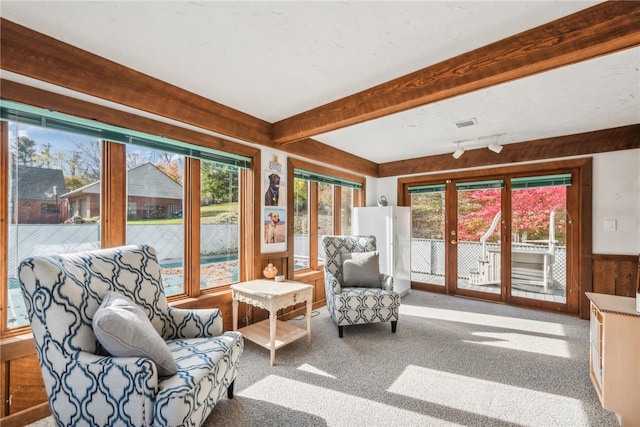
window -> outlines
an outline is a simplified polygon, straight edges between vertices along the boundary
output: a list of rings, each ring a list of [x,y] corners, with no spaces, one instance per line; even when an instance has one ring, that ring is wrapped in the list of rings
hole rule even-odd
[[[127,205],[129,209],[126,228],[127,244],[148,244],[156,249],[166,295],[184,294],[184,267],[183,263],[185,242],[184,233],[184,221],[182,216],[175,216],[175,211],[171,206],[179,206],[181,211],[183,202],[184,156],[167,151],[153,150],[139,145],[126,145],[127,189]],[[139,207],[134,212],[133,206]]]
[[[567,209],[567,189],[571,184],[571,174],[554,175],[517,177],[511,179],[511,204],[512,208],[511,223],[511,267],[512,294],[523,298],[546,299],[565,304],[567,297],[567,243],[573,232]]]
[[[56,202],[56,204],[42,204],[41,207],[41,214],[58,214],[59,212],[59,206]]]
[[[445,184],[432,184],[409,187],[408,191],[411,204],[411,218],[412,222],[411,237],[411,272],[412,280],[437,286],[445,287],[445,239],[446,235],[445,188]]]
[[[331,184],[322,183],[318,183],[318,208],[317,212],[318,222],[318,248],[322,247],[321,239],[323,235],[340,234],[339,228],[334,232],[334,210],[335,206],[334,201],[335,192],[340,190],[340,188]],[[319,249],[318,252],[318,265],[324,265],[324,256],[323,251]]]
[[[352,216],[353,205],[354,195],[354,189],[347,187],[340,187],[341,197],[341,203],[340,214],[339,218],[341,222],[341,233],[346,235],[351,234]]]
[[[227,165],[211,161],[202,161],[200,176],[200,280],[200,289],[204,290],[239,282],[240,212],[239,194],[240,170],[235,166]]]
[[[3,201],[9,214],[8,228],[6,284],[6,329],[13,329],[28,325],[28,316],[17,277],[17,269],[22,259],[35,255],[68,253],[101,247],[99,224],[89,218],[72,220],[78,213],[75,209],[77,199],[89,194],[95,198],[96,213],[99,209],[100,187],[97,183],[101,163],[100,142],[94,138],[54,129],[23,123],[16,114],[3,114],[8,129],[7,138],[0,146],[9,150],[8,167],[3,170],[9,189],[8,200]]]
[[[310,228],[309,202],[310,188],[310,181],[300,178],[294,178],[293,206],[294,216],[294,270],[310,268],[309,256]]]
[[[0,265],[1,286],[0,301],[7,315],[1,322],[3,332],[19,333],[28,320],[17,277],[17,267],[22,259],[35,254],[66,253],[122,244],[147,243],[155,247],[161,264],[166,293],[174,298],[198,296],[204,291],[239,281],[241,244],[240,215],[240,183],[242,172],[251,166],[251,158],[142,133],[3,100],[1,100],[2,138],[0,148],[10,156],[0,155],[2,176],[0,183],[5,199],[0,213],[12,221],[0,234],[5,256]],[[196,191],[202,185],[202,191],[184,192],[187,180]],[[126,191],[113,190],[126,181]],[[107,200],[110,206],[101,206],[102,199]],[[102,188],[113,193],[103,196]],[[110,225],[101,229],[101,222]]]
[[[364,178],[331,170],[297,160],[290,159],[289,168],[292,172],[294,185],[293,193],[294,239],[293,251],[294,263],[294,271],[300,271],[306,269],[318,270],[324,261],[321,242],[322,236],[332,234],[348,234],[351,230],[351,215],[353,206],[362,206]]]

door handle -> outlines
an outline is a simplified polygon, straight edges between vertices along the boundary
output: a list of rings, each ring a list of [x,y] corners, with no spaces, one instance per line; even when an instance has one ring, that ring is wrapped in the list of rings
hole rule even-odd
[[[457,244],[457,240],[453,239],[450,241],[452,245],[456,245]]]

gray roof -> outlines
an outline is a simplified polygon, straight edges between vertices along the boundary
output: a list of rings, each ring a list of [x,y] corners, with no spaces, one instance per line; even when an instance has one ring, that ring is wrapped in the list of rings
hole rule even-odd
[[[59,196],[67,192],[63,172],[61,169],[54,169],[24,166],[17,166],[17,176],[14,175],[12,190],[14,195],[21,199],[40,200],[55,200],[54,191],[54,185]],[[16,169],[11,169],[15,173]],[[15,185],[17,182],[17,190]]]

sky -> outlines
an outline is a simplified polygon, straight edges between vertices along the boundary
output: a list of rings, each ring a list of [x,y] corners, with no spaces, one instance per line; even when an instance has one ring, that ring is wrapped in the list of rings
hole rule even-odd
[[[73,133],[52,129],[13,122],[9,121],[9,141],[13,146],[16,136],[27,137],[35,141],[37,152],[41,152],[45,144],[52,144],[51,153],[62,152],[70,153],[77,150],[76,145],[92,141],[96,141],[96,138],[90,136]],[[154,162],[158,161],[152,150],[144,148],[128,145],[127,150],[127,154],[139,153],[141,158]]]
[[[74,142],[79,143],[95,140],[94,138],[83,135],[76,134],[40,127],[23,124],[21,123],[9,122],[9,139],[12,143],[17,136],[25,136],[36,141],[36,150],[41,151],[43,144],[52,143],[52,151],[73,151],[75,148]]]

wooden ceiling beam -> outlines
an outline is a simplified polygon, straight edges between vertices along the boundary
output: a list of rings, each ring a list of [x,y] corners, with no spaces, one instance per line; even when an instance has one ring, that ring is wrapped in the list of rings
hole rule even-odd
[[[318,141],[309,138],[294,144],[287,145],[281,148],[285,152],[312,160],[318,161],[325,164],[329,164],[358,174],[375,177],[378,177],[378,164],[350,153],[324,144]]]
[[[270,123],[149,76],[10,21],[0,17],[0,61],[3,69],[59,86],[172,119],[244,141],[272,146]]]
[[[25,85],[5,79],[0,79],[1,95],[2,99],[46,109],[81,118],[136,131],[164,137],[212,149],[249,157],[253,157],[258,150],[257,148],[170,124],[115,109]]]
[[[282,144],[296,142],[312,136],[439,101],[488,87],[640,45],[640,2],[611,1],[599,4],[584,10],[447,60],[374,87],[274,123],[273,128],[273,141]]]
[[[2,69],[155,114],[245,141],[271,148],[275,148],[316,161],[328,162],[338,167],[369,176],[377,176],[378,171],[376,163],[310,139],[291,147],[284,147],[274,144],[271,139],[271,124],[128,68],[4,19],[0,18],[0,60]],[[8,80],[2,80],[1,93],[3,98],[17,101],[132,129],[147,123],[139,116],[127,115],[115,110],[28,87]],[[200,142],[206,147],[211,144],[229,147],[241,154],[248,149],[240,144],[212,136],[206,136],[182,130],[182,137],[189,135],[191,141],[205,140]],[[168,136],[176,129],[157,121],[147,120],[155,124],[145,127],[146,132]]]

